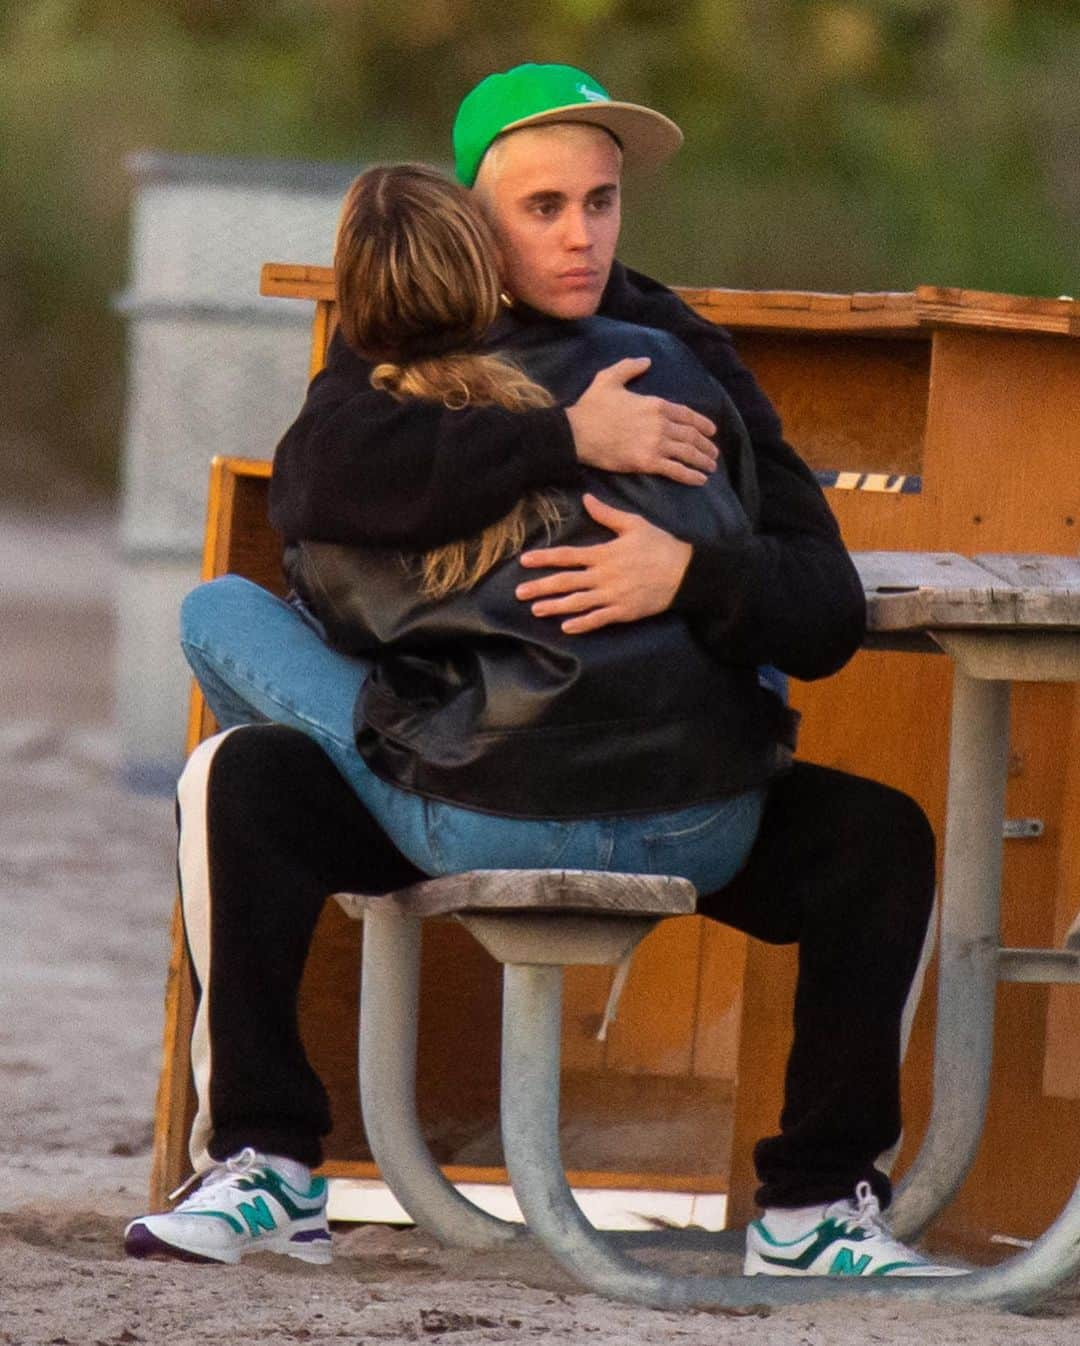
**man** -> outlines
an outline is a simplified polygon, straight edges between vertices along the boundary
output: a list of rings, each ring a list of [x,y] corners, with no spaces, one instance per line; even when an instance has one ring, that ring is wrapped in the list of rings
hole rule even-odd
[[[126,1233],[128,1252],[230,1262],[257,1248],[323,1262],[330,1256],[322,1180],[310,1178],[329,1124],[325,1095],[304,1054],[296,1026],[296,991],[314,924],[325,897],[337,891],[384,891],[413,880],[417,873],[380,832],[315,741],[351,734],[351,695],[315,715],[302,671],[283,689],[281,669],[241,669],[219,636],[235,619],[221,608],[208,621],[197,591],[185,617],[185,648],[222,725],[262,719],[280,722],[235,729],[199,747],[180,782],[181,872],[186,928],[202,996],[191,1050],[199,1102],[191,1153],[203,1185],[174,1212],[135,1220]],[[567,321],[598,312],[671,331],[693,350],[731,394],[751,435],[761,495],[760,530],[750,538],[697,549],[631,513],[603,508],[609,543],[526,552],[518,598],[574,636],[675,608],[705,621],[738,662],[816,678],[841,667],[860,642],[862,610],[857,581],[815,479],[783,440],[777,417],[722,331],[696,317],[670,291],[616,263],[622,163],[657,164],[677,149],[682,133],[652,110],[613,101],[590,76],[565,66],[525,66],[484,80],[463,102],[454,128],[458,176],[476,191],[496,230],[510,302]],[[765,940],[800,944],[794,1039],[780,1132],[755,1148],[764,1216],[748,1230],[746,1269],[751,1274],[948,1274],[894,1240],[879,1217],[891,1187],[874,1160],[899,1137],[899,1023],[923,942],[934,882],[933,835],[914,801],[879,784],[799,762],[771,785],[761,833],[746,868],[726,890],[701,897],[700,911]],[[711,423],[688,407],[637,395],[627,386],[644,365],[629,359],[599,373],[575,404],[512,415],[491,407],[455,411],[344,385],[339,372],[347,353],[337,343],[300,416],[277,449],[271,515],[283,536],[423,550],[478,531],[499,517],[531,486],[574,484],[580,465],[662,474],[692,486],[716,467]]]

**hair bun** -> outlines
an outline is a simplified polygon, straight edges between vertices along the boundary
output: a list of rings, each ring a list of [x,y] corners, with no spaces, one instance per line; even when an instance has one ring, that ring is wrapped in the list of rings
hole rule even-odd
[[[400,364],[384,361],[374,367],[370,376],[370,382],[373,387],[392,393],[398,393],[404,372]]]

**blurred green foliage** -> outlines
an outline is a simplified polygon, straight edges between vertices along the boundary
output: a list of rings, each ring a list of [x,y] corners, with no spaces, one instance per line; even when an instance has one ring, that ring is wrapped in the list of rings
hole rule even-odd
[[[131,190],[123,160],[130,149],[347,160],[448,157],[449,127],[458,99],[483,74],[526,60],[565,60],[593,71],[617,97],[648,103],[670,113],[688,133],[685,150],[657,184],[629,185],[624,258],[669,280],[754,287],[904,289],[922,281],[1028,293],[1072,291],[1080,265],[1080,5],[1073,0],[688,0],[414,0],[407,6],[388,0],[0,0],[0,367],[6,412],[0,431],[0,469],[13,481],[12,461],[59,455],[89,481],[108,485],[115,470],[123,408],[123,331],[108,302],[127,280],[126,226]]]

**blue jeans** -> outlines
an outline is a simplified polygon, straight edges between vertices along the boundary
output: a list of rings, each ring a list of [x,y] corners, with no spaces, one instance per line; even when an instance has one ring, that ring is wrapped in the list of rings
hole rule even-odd
[[[705,894],[724,887],[741,868],[759,829],[765,790],[753,789],[717,800],[660,813],[573,820],[513,819],[447,804],[398,789],[371,772],[355,748],[352,710],[370,664],[332,650],[296,609],[240,576],[228,575],[199,586],[183,601],[180,639],[186,657],[221,728],[265,720],[297,728],[316,740],[386,833],[418,868],[431,875],[483,868],[573,868],[632,873],[681,875]]]

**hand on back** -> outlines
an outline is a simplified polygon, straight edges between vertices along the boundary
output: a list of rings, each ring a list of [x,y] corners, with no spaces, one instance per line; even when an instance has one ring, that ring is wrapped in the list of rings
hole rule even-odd
[[[514,592],[520,601],[530,602],[534,616],[562,618],[561,629],[568,634],[582,634],[614,623],[635,621],[667,610],[682,581],[692,554],[692,546],[657,527],[641,516],[609,505],[588,493],[582,500],[589,515],[615,535],[611,541],[585,546],[561,546],[524,552],[519,559],[523,567],[552,569],[554,573],[519,584]]]
[[[602,470],[660,475],[687,485],[702,485],[716,468],[719,453],[710,436],[715,434],[716,426],[704,416],[685,406],[658,397],[634,393],[625,385],[645,372],[651,363],[648,357],[625,358],[597,373],[589,386],[567,412],[580,462]]]

